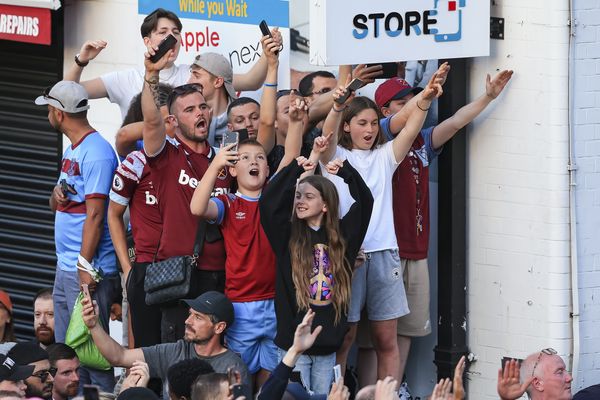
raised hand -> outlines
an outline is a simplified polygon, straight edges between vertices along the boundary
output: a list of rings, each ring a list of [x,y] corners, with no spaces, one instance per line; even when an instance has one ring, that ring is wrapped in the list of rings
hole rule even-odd
[[[329,174],[336,175],[339,171],[339,169],[343,167],[343,161],[339,159],[335,159],[331,161],[325,166],[325,168]]]
[[[98,320],[99,310],[97,305],[95,301],[90,301],[88,297],[84,296],[81,301],[82,307],[82,311],[83,321],[90,330],[96,326]]]
[[[343,379],[337,383],[333,383],[331,389],[327,398],[327,400],[348,400],[350,396],[349,390],[348,389],[343,383]]]
[[[281,47],[281,43],[276,40],[274,35],[272,38],[268,36],[263,36],[261,39],[261,43],[263,51],[267,59],[267,63],[272,66],[278,66],[279,60],[279,51]],[[281,36],[279,33],[279,37]]]
[[[311,171],[315,169],[316,167],[316,163],[305,157],[301,156],[300,156],[295,159],[298,163],[298,165],[304,168],[305,172]]]
[[[313,145],[312,151],[316,153],[320,154],[326,151],[328,148],[330,140],[333,134],[331,131],[328,135],[315,138]]]
[[[442,76],[443,72],[438,69],[432,76],[427,85],[424,89],[422,93],[422,99],[430,101],[441,96],[443,93],[442,83],[443,79]],[[447,63],[442,64],[447,66]]]
[[[452,386],[452,382],[449,378],[445,378],[440,380],[435,386],[432,394],[429,400],[447,400],[452,398],[451,391]]]
[[[453,382],[453,400],[462,400],[465,396],[463,381],[463,376],[465,368],[466,361],[466,357],[463,355],[457,364],[455,368]]]
[[[237,150],[233,150],[237,143],[231,143],[219,149],[211,164],[215,164],[215,168],[233,167],[238,160],[239,156]]]
[[[347,98],[342,105],[338,104],[336,100],[337,100],[345,96],[348,91],[346,88],[351,82],[351,76],[348,76],[346,82],[344,86],[340,86],[334,91],[333,96],[334,101],[333,108],[336,111],[341,111],[354,97],[354,92],[351,92]]]
[[[486,79],[486,95],[494,100],[501,93],[508,82],[511,78],[513,74],[513,70],[504,70],[500,72],[492,79],[488,73]]]
[[[78,58],[81,63],[86,63],[96,58],[99,53],[107,46],[107,42],[103,40],[93,40],[89,41],[86,41],[82,46],[78,54]]]
[[[502,400],[513,400],[521,397],[525,392],[533,380],[534,376],[528,377],[521,385],[520,378],[520,365],[518,361],[513,359],[506,362],[503,371],[501,367],[498,371],[498,377],[497,388],[498,394]]]
[[[396,389],[397,385],[397,382],[392,376],[388,376],[382,380],[378,380],[376,384],[375,393],[375,400],[397,400],[398,398]]]
[[[292,346],[298,353],[302,353],[310,348],[314,343],[317,337],[320,333],[322,329],[322,326],[317,326],[311,334],[311,329],[312,323],[314,319],[315,314],[313,310],[309,309],[304,317],[302,321],[297,327],[294,336],[294,340]]]
[[[174,52],[173,48],[169,50],[158,60],[154,64],[150,59],[156,52],[158,50],[158,46],[152,46],[148,43],[147,50],[144,54],[144,62],[145,68],[147,72],[157,72],[165,68],[168,63],[170,58]]]
[[[361,80],[364,84],[364,85],[372,83],[380,76],[383,74],[383,68],[381,64],[377,65],[373,65],[369,67],[365,64],[358,64],[352,72],[352,79],[357,78]]]
[[[292,91],[289,97],[290,101],[289,112],[289,116],[290,122],[300,122],[304,121],[307,115],[308,111],[308,106],[303,98],[299,96],[296,96],[295,91]]]

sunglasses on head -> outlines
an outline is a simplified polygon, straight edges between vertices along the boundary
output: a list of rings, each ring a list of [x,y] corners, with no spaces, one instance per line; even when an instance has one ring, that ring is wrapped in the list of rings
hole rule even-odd
[[[52,96],[49,93],[52,88],[52,86],[48,86],[50,87],[47,87],[43,90],[42,95],[45,99],[49,99],[57,101],[63,108],[65,108],[64,104],[59,99]]]
[[[551,348],[546,348],[541,350],[534,365],[532,372],[532,377],[534,376],[535,370],[541,360],[542,354],[551,355],[556,355],[557,353],[557,351],[555,349]]]

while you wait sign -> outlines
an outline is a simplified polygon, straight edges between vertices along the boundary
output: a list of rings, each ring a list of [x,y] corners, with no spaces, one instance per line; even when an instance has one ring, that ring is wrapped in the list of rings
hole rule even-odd
[[[485,1],[463,0],[405,0],[401,1],[379,0],[371,0],[364,2],[341,0],[311,0],[310,5],[310,60],[313,65],[334,65],[448,58],[457,58],[489,55],[490,3]]]

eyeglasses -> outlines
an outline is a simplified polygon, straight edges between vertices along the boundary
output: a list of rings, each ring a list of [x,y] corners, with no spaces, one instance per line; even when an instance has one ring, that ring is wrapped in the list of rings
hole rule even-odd
[[[534,376],[535,370],[541,359],[542,355],[542,354],[551,355],[556,355],[557,353],[557,351],[555,349],[551,348],[546,348],[541,350],[534,365],[532,372],[532,377]]]
[[[311,92],[306,95],[306,97],[313,95],[321,95],[329,92],[334,89],[326,87],[320,90]]]
[[[53,378],[56,374],[57,370],[56,368],[51,368],[47,370],[43,370],[31,375],[31,376],[36,377],[40,379],[42,383],[45,383],[48,378],[49,375],[52,375]]]
[[[202,94],[202,86],[198,84],[185,84],[176,87],[172,90],[168,97],[167,101],[167,105],[170,113],[172,105],[178,97],[198,92],[198,93]]]
[[[65,108],[64,104],[57,98],[54,97],[49,94],[50,90],[51,90],[52,86],[48,86],[50,87],[47,87],[43,90],[42,95],[45,99],[51,99],[56,101],[64,108]]]

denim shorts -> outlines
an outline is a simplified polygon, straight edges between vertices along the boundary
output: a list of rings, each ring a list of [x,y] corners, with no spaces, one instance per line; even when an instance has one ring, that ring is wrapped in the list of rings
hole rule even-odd
[[[247,366],[250,374],[253,374],[262,369],[273,371],[277,365],[278,361],[278,348],[273,342],[277,329],[275,312],[274,307],[274,299],[248,302],[233,302],[234,312],[234,323],[226,331],[226,341],[228,348],[239,355]]]
[[[356,322],[360,321],[361,310],[366,307],[368,319],[372,321],[383,321],[395,319],[408,314],[409,310],[402,275],[401,261],[397,249],[390,249],[365,253],[366,261],[354,271],[352,279],[352,289],[348,317],[348,322]]]

